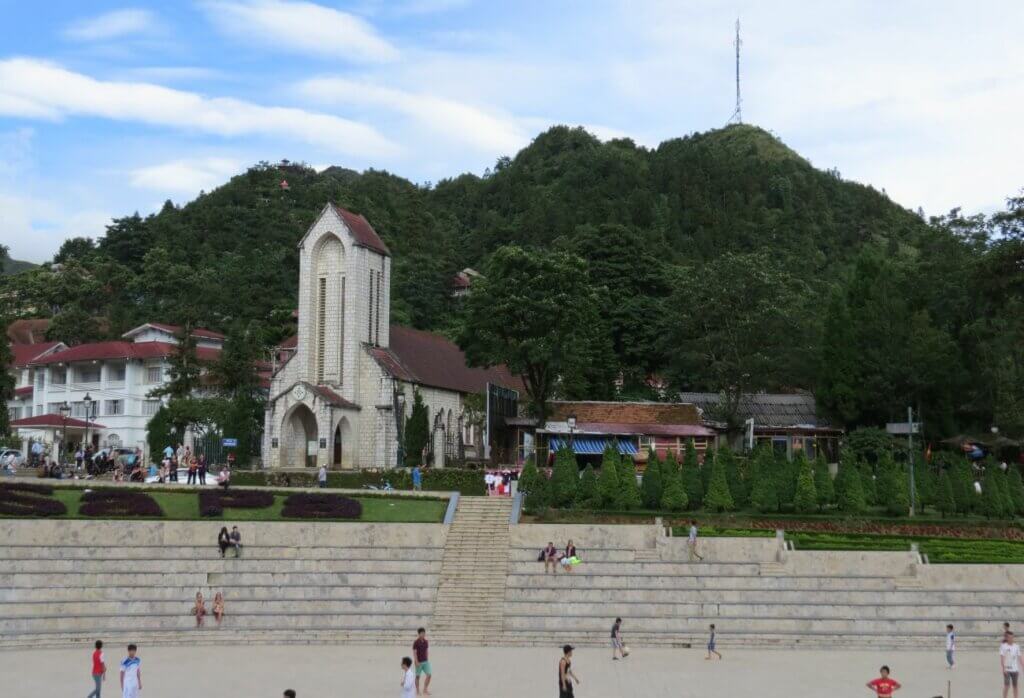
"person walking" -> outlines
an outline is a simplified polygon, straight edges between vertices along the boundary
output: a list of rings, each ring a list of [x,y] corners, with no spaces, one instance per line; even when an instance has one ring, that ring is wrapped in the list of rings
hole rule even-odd
[[[716,651],[716,628],[715,624],[710,624],[709,629],[710,634],[707,646],[707,654],[705,658],[707,660],[711,660],[713,654],[717,659],[722,660],[722,655]]]
[[[187,480],[187,484],[196,484],[197,481],[198,465],[196,458],[192,457],[188,463]]]
[[[230,535],[230,539],[231,543],[235,550],[236,558],[240,557],[240,553],[242,545],[241,540],[241,536],[237,526],[233,526]]]
[[[415,698],[416,694],[416,681],[414,671],[412,667],[413,661],[408,657],[404,657],[401,662],[403,672],[403,676],[400,684],[401,688],[400,698]]]
[[[94,682],[94,690],[86,698],[101,698],[102,683],[106,680],[106,669],[105,658],[102,649],[104,643],[100,640],[95,641],[95,648],[92,654],[92,666],[91,675]]]
[[[1018,698],[1018,681],[1020,669],[1020,647],[1016,643],[1013,631],[1007,631],[1004,636],[1004,640],[1000,647],[1000,661],[1003,678],[1003,698],[1007,698],[1011,685],[1014,698]]]
[[[325,464],[321,464],[318,473],[318,483],[320,488],[327,488],[327,468]]]
[[[412,647],[415,666],[415,673],[416,691],[417,695],[422,695],[427,696],[431,695],[429,689],[432,676],[432,668],[429,659],[429,643],[426,637],[426,633],[425,628],[421,627],[417,631],[417,638],[414,642]],[[425,676],[422,694],[420,690],[420,678],[421,674]]]
[[[880,669],[880,676],[868,682],[866,686],[876,694],[880,698],[888,698],[892,696],[895,691],[901,689],[901,684],[890,677],[890,670],[888,666],[882,666]]]
[[[283,698],[296,698],[296,691],[292,689],[286,689],[283,693]]]
[[[197,472],[200,485],[206,485],[207,464],[205,454],[200,454],[198,462],[198,467]]]
[[[617,617],[614,622],[611,631],[611,643],[613,651],[612,655],[612,659],[615,660],[628,656],[624,649],[624,645],[622,640],[621,631],[622,620],[621,617]],[[616,656],[617,652],[619,656]]]
[[[948,669],[952,669],[955,665],[954,655],[955,649],[955,639],[954,626],[951,624],[946,624],[946,658]]]
[[[142,689],[141,660],[136,654],[138,647],[134,644],[129,644],[127,647],[128,656],[120,663],[120,683],[122,691],[122,698],[139,698],[139,694]]]
[[[420,468],[419,463],[413,467],[411,474],[413,489],[415,491],[422,491],[422,472]]]
[[[574,648],[570,645],[563,646],[563,656],[559,662],[558,679],[559,677],[559,698],[574,698],[574,693],[573,680],[578,685],[580,681],[573,672],[571,667],[572,661],[572,655]]]
[[[702,561],[703,557],[698,553],[697,546],[697,542],[698,530],[696,520],[691,520],[689,531],[687,544],[688,556],[689,561],[693,562],[695,558]]]

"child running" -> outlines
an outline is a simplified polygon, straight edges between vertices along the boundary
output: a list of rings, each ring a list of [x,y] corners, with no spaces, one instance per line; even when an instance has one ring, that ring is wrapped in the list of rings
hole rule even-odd
[[[722,655],[716,651],[716,629],[715,624],[710,624],[709,628],[710,634],[707,646],[707,654],[705,658],[707,660],[711,660],[713,654],[718,660],[722,660]]]
[[[893,695],[894,691],[901,689],[901,684],[890,677],[890,670],[888,666],[882,666],[880,669],[880,676],[868,682],[866,686],[875,693],[878,698],[887,698]]]

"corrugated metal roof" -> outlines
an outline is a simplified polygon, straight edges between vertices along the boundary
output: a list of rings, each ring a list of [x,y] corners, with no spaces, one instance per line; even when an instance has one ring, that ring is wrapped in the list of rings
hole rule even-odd
[[[815,397],[809,393],[782,394],[774,393],[748,393],[741,396],[737,416],[742,420],[753,418],[756,426],[785,427],[803,426],[808,427],[824,427],[829,426],[826,420],[817,417]],[[704,412],[704,422],[717,422],[724,421],[721,414],[724,397],[722,393],[698,392],[684,392],[679,394],[679,399],[683,402],[693,403]]]

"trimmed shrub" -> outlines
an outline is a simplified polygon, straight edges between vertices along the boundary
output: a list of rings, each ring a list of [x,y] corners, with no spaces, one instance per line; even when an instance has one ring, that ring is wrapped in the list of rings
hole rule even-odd
[[[358,501],[338,494],[302,493],[296,493],[286,498],[282,512],[282,517],[287,518],[314,519],[359,519],[362,514],[362,504]]]
[[[857,464],[855,455],[852,449],[844,448],[840,455],[840,462],[835,484],[839,511],[849,514],[856,514],[861,513],[867,509],[867,501],[863,486],[863,479]]]
[[[142,491],[126,489],[99,489],[84,492],[80,501],[79,513],[84,516],[95,517],[163,517],[164,513],[157,502],[149,495]]]
[[[810,463],[805,457],[801,463],[801,469],[796,482],[796,489],[794,497],[794,508],[797,513],[809,513],[816,510],[818,503],[813,471]]]
[[[690,439],[687,444],[681,472],[683,484],[686,491],[689,509],[696,509],[700,507],[704,496],[704,490],[697,453],[693,439]]]
[[[592,466],[588,464],[581,475],[577,492],[576,505],[581,508],[589,509],[597,507],[599,504],[597,493],[597,476]]]
[[[1018,514],[1024,514],[1024,481],[1022,481],[1021,473],[1019,467],[1014,465],[1010,467],[1008,475],[1008,481],[1011,498],[1014,504],[1014,511]]]
[[[776,461],[768,445],[760,445],[756,449],[752,459],[751,468],[751,504],[753,508],[762,513],[777,511],[779,507],[779,500],[774,473]]]
[[[938,490],[936,503],[936,507],[944,517],[955,512],[956,506],[953,489],[952,480],[947,471],[943,470],[940,475],[938,481]]]
[[[722,458],[718,458],[716,453],[716,457],[711,465],[711,476],[704,502],[705,509],[714,512],[724,512],[731,511],[736,507],[731,494],[727,480],[726,465]],[[709,463],[705,462],[705,468]]]
[[[661,503],[664,484],[664,478],[662,470],[662,465],[653,449],[649,449],[646,466],[642,476],[641,493],[641,499],[644,507],[648,509],[658,509]]]
[[[567,448],[561,448],[556,453],[551,481],[552,497],[552,506],[559,508],[570,508],[576,500],[579,478],[579,470],[574,453]]]
[[[207,517],[215,517],[222,516],[225,508],[252,509],[262,509],[272,506],[274,502],[274,496],[271,492],[252,490],[236,490],[226,492],[217,490],[211,491],[203,491],[199,493],[199,502],[200,516]]]
[[[0,486],[0,515],[26,517],[41,517],[60,516],[67,513],[67,509],[63,502],[47,497],[52,494],[54,488],[49,486],[17,483],[5,483]]]
[[[823,456],[820,453],[814,464],[814,482],[819,509],[822,509],[834,503],[835,499],[835,489],[833,480],[827,464]]]
[[[890,454],[883,452],[877,465],[878,473],[876,487],[879,503],[884,506],[888,514],[895,516],[906,515],[909,510],[909,488],[908,477],[903,467],[895,462]]]
[[[687,494],[683,482],[681,470],[677,465],[673,455],[670,451],[661,465],[662,477],[664,485],[660,505],[665,509],[676,512],[684,510],[687,506],[688,502]]]
[[[619,495],[618,504],[619,508],[626,511],[640,508],[642,503],[636,473],[635,464],[630,456],[626,456],[620,460],[617,470],[619,477]]]
[[[616,450],[609,446],[604,451],[601,467],[597,483],[598,497],[601,508],[612,509],[618,505],[619,498],[620,480],[618,471],[619,463],[619,456]]]

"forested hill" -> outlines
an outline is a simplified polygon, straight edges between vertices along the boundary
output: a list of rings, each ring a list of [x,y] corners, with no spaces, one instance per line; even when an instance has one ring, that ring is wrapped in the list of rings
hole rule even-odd
[[[607,291],[607,332],[613,364],[641,391],[644,375],[662,373],[680,387],[719,389],[720,375],[700,369],[708,349],[689,345],[675,330],[700,311],[676,293],[685,280],[704,279],[697,291],[751,270],[762,270],[768,283],[799,281],[796,325],[786,330],[792,351],[780,346],[768,352],[749,388],[818,388],[841,422],[883,419],[892,408],[864,395],[845,398],[846,381],[863,381],[857,376],[821,376],[830,341],[826,309],[864,315],[865,322],[885,322],[893,337],[843,337],[842,344],[874,341],[888,366],[879,379],[883,385],[897,382],[893,403],[943,401],[944,418],[987,419],[992,394],[953,397],[947,393],[977,368],[967,354],[987,329],[977,327],[996,312],[967,281],[990,248],[986,221],[927,222],[875,190],[814,167],[766,131],[746,124],[670,140],[651,150],[622,139],[603,143],[580,128],[552,127],[512,158],[502,158],[483,176],[467,174],[426,186],[380,171],[357,172],[336,166],[319,173],[300,165],[262,163],[181,207],[168,203],[156,216],[117,218],[99,241],[69,240],[54,260],[64,262],[59,279],[44,268],[11,277],[3,282],[16,291],[13,312],[55,313],[55,333],[74,343],[96,334],[90,316],[108,317],[112,334],[145,320],[176,321],[186,314],[220,330],[252,320],[266,327],[271,340],[286,332],[297,289],[297,242],[328,199],[366,216],[394,252],[393,319],[422,328],[449,332],[456,320],[449,284],[453,273],[467,265],[484,271],[488,254],[509,242],[543,251],[562,249],[588,259],[591,282]],[[941,389],[933,385],[934,375],[891,376],[913,358],[897,346],[915,326],[946,363],[926,370],[952,373]],[[838,380],[840,397],[829,397]],[[963,330],[974,322],[971,339]]]

